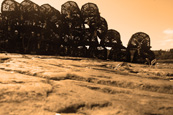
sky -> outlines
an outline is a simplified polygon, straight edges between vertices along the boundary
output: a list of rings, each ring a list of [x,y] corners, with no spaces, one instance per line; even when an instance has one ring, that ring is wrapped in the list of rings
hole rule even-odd
[[[117,30],[120,33],[122,42],[124,46],[127,46],[129,40],[132,35],[137,32],[143,32],[147,33],[150,37],[151,41],[151,46],[152,46],[151,50],[167,50],[173,48],[173,0],[72,0],[75,1],[78,5],[80,9],[85,3],[91,2],[97,4],[101,16],[105,18],[108,24],[108,28]],[[40,5],[47,3],[49,4],[58,10],[61,11],[61,5],[67,1],[70,1],[68,0],[30,0]],[[24,0],[14,0],[20,3]],[[1,4],[3,0],[0,0]]]

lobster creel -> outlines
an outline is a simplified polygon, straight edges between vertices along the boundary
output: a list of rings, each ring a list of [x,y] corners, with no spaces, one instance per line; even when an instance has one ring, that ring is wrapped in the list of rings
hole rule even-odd
[[[127,61],[131,62],[140,63],[144,63],[151,64],[152,60],[156,59],[155,58],[155,56],[154,53],[149,49],[151,48],[150,43],[150,39],[149,35],[145,34],[147,33],[142,32],[138,32],[134,34],[133,34],[128,43],[127,50]]]

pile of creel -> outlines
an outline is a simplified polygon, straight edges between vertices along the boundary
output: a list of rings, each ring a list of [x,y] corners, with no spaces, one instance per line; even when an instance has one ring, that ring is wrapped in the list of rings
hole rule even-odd
[[[101,16],[97,5],[93,3],[85,3],[80,9],[76,2],[72,1],[68,1],[61,5],[61,11],[59,11],[47,3],[40,6],[33,2],[29,0],[24,0],[23,2],[19,3],[13,0],[4,0],[1,5],[0,22],[0,52],[18,53],[22,53],[44,55],[56,55],[67,56],[86,57],[102,59],[109,60],[134,62],[137,63],[141,63],[154,64],[155,55],[150,49],[150,37],[146,33],[140,32],[133,34],[129,41],[127,48],[123,46],[121,40],[119,32],[113,29],[108,29],[108,25],[106,19]]]

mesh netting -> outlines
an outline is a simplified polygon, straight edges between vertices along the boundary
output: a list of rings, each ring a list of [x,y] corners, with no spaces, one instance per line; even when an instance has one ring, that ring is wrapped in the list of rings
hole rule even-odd
[[[87,3],[83,5],[81,9],[81,13],[84,23],[89,25],[90,27],[95,28],[97,27],[97,24],[100,20],[100,15],[99,10],[96,4],[92,3]]]
[[[83,34],[83,40],[87,46],[88,45],[90,44],[90,39],[92,36],[90,29],[85,29],[85,32]]]
[[[21,16],[21,20],[25,21],[26,23],[24,24],[29,25],[36,25],[33,23],[37,23],[40,19],[39,20],[40,14],[39,8],[41,8],[36,4],[33,2],[29,0],[24,0],[20,5]],[[28,24],[31,23],[33,24]]]
[[[112,44],[121,44],[122,43],[120,37],[120,33],[118,31],[111,29],[109,30],[108,30],[106,35],[105,38],[104,42],[111,45]]]
[[[20,8],[20,9],[23,13],[34,12],[39,12],[39,6],[31,1],[29,0],[25,0],[21,3]]]
[[[100,17],[100,20],[97,31],[98,33],[99,38],[102,39],[104,38],[107,32],[108,28],[107,21],[102,17]]]
[[[50,22],[57,22],[61,19],[61,15],[59,11],[52,7],[52,6],[48,4],[44,4],[40,7],[40,11],[43,16],[44,14],[44,18],[49,19]]]
[[[81,13],[83,16],[84,17],[94,17],[99,15],[99,10],[96,4],[92,3],[87,3],[83,5],[81,9]]]
[[[82,41],[82,29],[80,25],[76,26],[78,25],[74,25],[73,27],[73,24],[71,28],[69,28],[69,26],[65,24],[64,26],[63,24],[63,33],[62,33],[64,37],[63,38],[64,42],[65,42],[69,44],[78,44],[82,42],[81,39]]]
[[[1,12],[12,11],[17,11],[18,9],[18,4],[20,4],[13,0],[6,0],[2,2],[4,3],[1,4]]]
[[[61,6],[61,13],[65,19],[70,19],[70,20],[78,18],[80,18],[80,10],[76,2],[70,1],[69,1],[65,3]]]
[[[147,34],[142,32],[138,32],[138,33],[133,34],[129,41],[128,46],[129,47],[135,48],[139,47],[148,48],[150,47],[150,38]]]
[[[15,2],[17,7],[17,11],[20,11],[20,3],[16,2]]]
[[[50,18],[50,22],[52,22],[57,23],[61,21],[61,16],[59,11],[56,11],[55,15],[52,15]]]
[[[2,22],[2,13],[0,13],[0,23],[3,23]],[[1,25],[3,24],[0,24]]]
[[[41,4],[40,11],[40,12],[44,14],[46,16],[52,15],[55,11],[56,9],[51,6],[52,5],[47,4],[43,4],[42,6]]]

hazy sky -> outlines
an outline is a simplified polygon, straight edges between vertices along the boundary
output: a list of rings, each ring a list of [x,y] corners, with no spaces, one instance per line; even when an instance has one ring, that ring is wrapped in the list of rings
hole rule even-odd
[[[103,17],[107,20],[109,29],[114,29],[120,32],[122,41],[124,46],[127,46],[127,44],[129,40],[132,35],[133,34],[137,32],[143,32],[147,33],[150,37],[151,38],[151,42],[152,50],[167,49],[173,48],[173,0],[72,0],[74,1],[78,4],[80,8],[84,4],[88,2],[92,2],[96,4],[99,8],[100,13],[102,17]],[[48,3],[60,11],[61,9],[61,5],[67,1],[69,0],[30,0],[40,5],[47,3]],[[20,3],[24,0],[15,0]],[[0,0],[1,4],[3,0]]]

